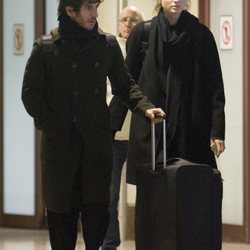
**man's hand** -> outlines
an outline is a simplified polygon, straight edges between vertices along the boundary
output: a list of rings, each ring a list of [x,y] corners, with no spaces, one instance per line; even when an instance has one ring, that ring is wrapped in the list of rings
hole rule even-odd
[[[145,116],[149,118],[152,122],[156,124],[162,122],[163,120],[166,116],[166,115],[162,109],[160,108],[152,108],[154,109],[149,109],[145,111]]]
[[[222,152],[223,153],[225,149],[225,144],[223,140],[217,139],[211,139],[210,141],[210,145],[211,149],[218,158]]]

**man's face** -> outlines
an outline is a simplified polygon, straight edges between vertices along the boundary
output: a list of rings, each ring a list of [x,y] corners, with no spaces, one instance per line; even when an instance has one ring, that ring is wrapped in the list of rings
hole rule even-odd
[[[131,31],[135,25],[141,21],[141,20],[135,12],[129,9],[125,9],[121,14],[119,20],[119,24],[118,28],[119,32],[119,36],[123,38],[127,39]]]
[[[79,12],[74,11],[72,7],[71,6],[67,6],[66,9],[67,14],[77,23],[78,23],[78,25],[87,30],[92,30],[97,22],[98,12],[97,10],[99,6],[99,3],[92,3],[84,2],[81,6]]]

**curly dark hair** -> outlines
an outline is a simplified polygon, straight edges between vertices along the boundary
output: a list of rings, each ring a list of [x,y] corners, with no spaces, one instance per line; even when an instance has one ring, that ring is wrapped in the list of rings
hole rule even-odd
[[[90,4],[101,3],[105,0],[60,0],[58,7],[58,16],[61,16],[59,15],[65,14],[65,10],[66,6],[70,6],[74,8],[73,9],[77,12],[80,10],[81,6],[84,2],[88,2]]]

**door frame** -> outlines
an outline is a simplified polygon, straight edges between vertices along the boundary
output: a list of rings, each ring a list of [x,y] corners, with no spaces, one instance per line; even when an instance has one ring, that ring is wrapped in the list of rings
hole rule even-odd
[[[204,24],[209,27],[210,21],[210,0],[198,0],[198,12],[199,20]]]
[[[249,30],[250,24],[250,4],[249,0],[243,0],[243,17],[242,21],[243,25],[243,74],[244,94],[243,98],[244,102],[244,108],[243,110],[244,118],[244,174],[244,227],[245,241],[250,244],[250,184],[250,152],[249,154],[250,146],[250,85],[249,87],[250,81],[250,34]]]

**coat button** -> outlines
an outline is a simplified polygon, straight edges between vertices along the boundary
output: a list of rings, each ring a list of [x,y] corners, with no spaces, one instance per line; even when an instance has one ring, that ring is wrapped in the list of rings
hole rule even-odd
[[[99,62],[95,62],[94,66],[96,67],[96,68],[100,66],[100,63]]]
[[[78,92],[76,91],[74,91],[73,94],[76,98],[78,96]]]
[[[75,117],[71,120],[75,123],[77,122],[77,118]]]
[[[94,91],[95,94],[99,94],[99,89],[97,88],[95,88]]]
[[[77,63],[73,62],[75,63],[72,63],[72,68],[75,69],[77,68]]]

